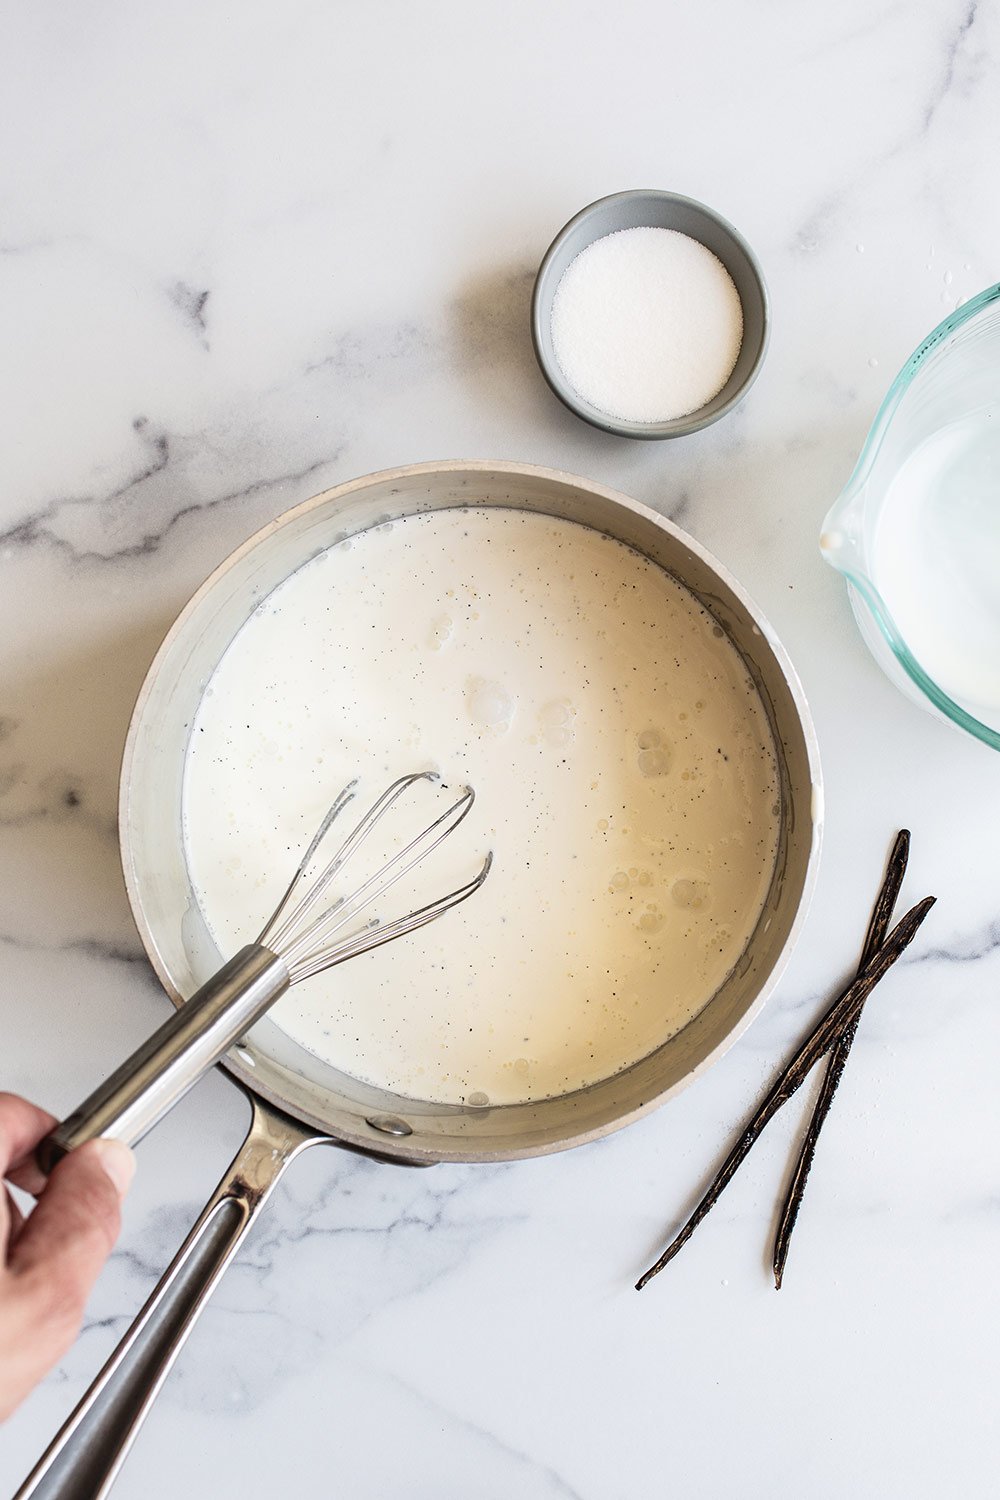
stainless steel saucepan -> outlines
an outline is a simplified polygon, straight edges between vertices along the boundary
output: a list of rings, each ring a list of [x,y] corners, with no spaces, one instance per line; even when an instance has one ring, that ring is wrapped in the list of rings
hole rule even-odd
[[[228,955],[219,955],[194,900],[181,835],[181,788],[187,738],[201,695],[229,642],[261,599],[314,554],[375,524],[417,512],[468,505],[513,507],[578,521],[628,544],[674,575],[700,599],[742,653],[763,698],[778,750],[781,784],[781,832],[777,864],[763,913],[741,959],[708,1005],[682,1031],[628,1070],[583,1090],[539,1102],[487,1108],[444,1106],[383,1092],[336,1070],[300,1047],[266,1017],[221,1063],[252,1099],[253,1116],[249,1134],[184,1244],[126,1336],[15,1499],[100,1500],[107,1492],[154,1398],[205,1302],[285,1168],[301,1150],[319,1143],[338,1145],[402,1163],[489,1162],[536,1156],[599,1138],[648,1112],[696,1078],[743,1032],[775,986],[799,929],[816,874],[821,824],[820,770],[814,732],[799,683],[784,651],[738,583],[696,542],[646,506],[563,472],[506,463],[460,461],[396,469],[348,483],[307,501],[267,526],[221,565],[187,605],[159,649],[138,698],[125,748],[120,795],[121,852],[131,908],[150,960],[175,1006],[195,991]]]

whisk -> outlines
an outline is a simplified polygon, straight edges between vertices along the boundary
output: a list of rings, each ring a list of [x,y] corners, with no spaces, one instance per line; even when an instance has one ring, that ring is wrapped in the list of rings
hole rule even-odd
[[[90,1139],[103,1136],[134,1144],[292,985],[428,924],[470,897],[485,881],[493,859],[490,853],[476,876],[443,896],[387,922],[368,915],[392,887],[440,846],[465,819],[476,797],[469,786],[445,810],[348,895],[336,896],[335,881],[395,803],[418,782],[440,780],[434,772],[415,772],[397,779],[377,800],[322,868],[312,874],[318,851],[341,812],[355,796],[356,781],[348,784],[329,808],[285,892],[255,943],[247,945],[219,970],[70,1115],[41,1142],[35,1155],[46,1172],[65,1154]]]

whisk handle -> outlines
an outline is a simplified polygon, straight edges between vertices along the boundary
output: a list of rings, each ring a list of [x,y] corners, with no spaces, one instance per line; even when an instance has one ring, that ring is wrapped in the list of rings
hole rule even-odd
[[[110,1137],[131,1145],[138,1141],[289,987],[289,972],[282,958],[264,946],[247,945],[190,998],[83,1102],[38,1145],[35,1158],[46,1173],[65,1155],[91,1138]]]

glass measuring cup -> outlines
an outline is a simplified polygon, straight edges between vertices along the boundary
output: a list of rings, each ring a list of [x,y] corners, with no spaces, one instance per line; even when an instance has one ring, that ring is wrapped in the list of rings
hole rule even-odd
[[[897,375],[878,412],[850,480],[824,520],[820,546],[826,560],[845,576],[855,617],[865,642],[890,679],[916,703],[1000,750],[1000,282],[951,313],[927,336]]]

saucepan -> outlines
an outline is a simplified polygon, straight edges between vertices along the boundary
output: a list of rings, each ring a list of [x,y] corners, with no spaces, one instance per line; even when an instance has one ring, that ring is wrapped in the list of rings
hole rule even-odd
[[[19,1493],[18,1500],[98,1500],[107,1493],[142,1421],[201,1309],[284,1170],[303,1149],[322,1142],[412,1166],[446,1162],[483,1163],[531,1157],[593,1141],[649,1112],[699,1076],[746,1028],[778,981],[802,922],[816,874],[822,821],[819,760],[814,732],[798,679],[780,643],[737,581],[695,541],[645,505],[566,473],[509,463],[458,461],[401,468],[359,479],[312,498],[271,523],[228,558],[190,601],[164,640],[141,689],[127,738],[120,788],[120,841],[128,897],[146,952],[172,1002],[179,1007],[223,962],[194,899],[181,833],[182,776],[188,734],[201,696],[225,649],[261,599],[308,559],[337,542],[388,520],[443,507],[503,506],[571,519],[626,543],[672,574],[694,593],[742,654],[766,708],[777,752],[781,787],[779,852],[764,909],[742,956],[712,999],[684,1029],[630,1068],[587,1088],[541,1101],[493,1107],[446,1106],[386,1092],[360,1082],[308,1053],[265,1017],[226,1055],[222,1065],[253,1102],[250,1132],[184,1244],[127,1334]]]

